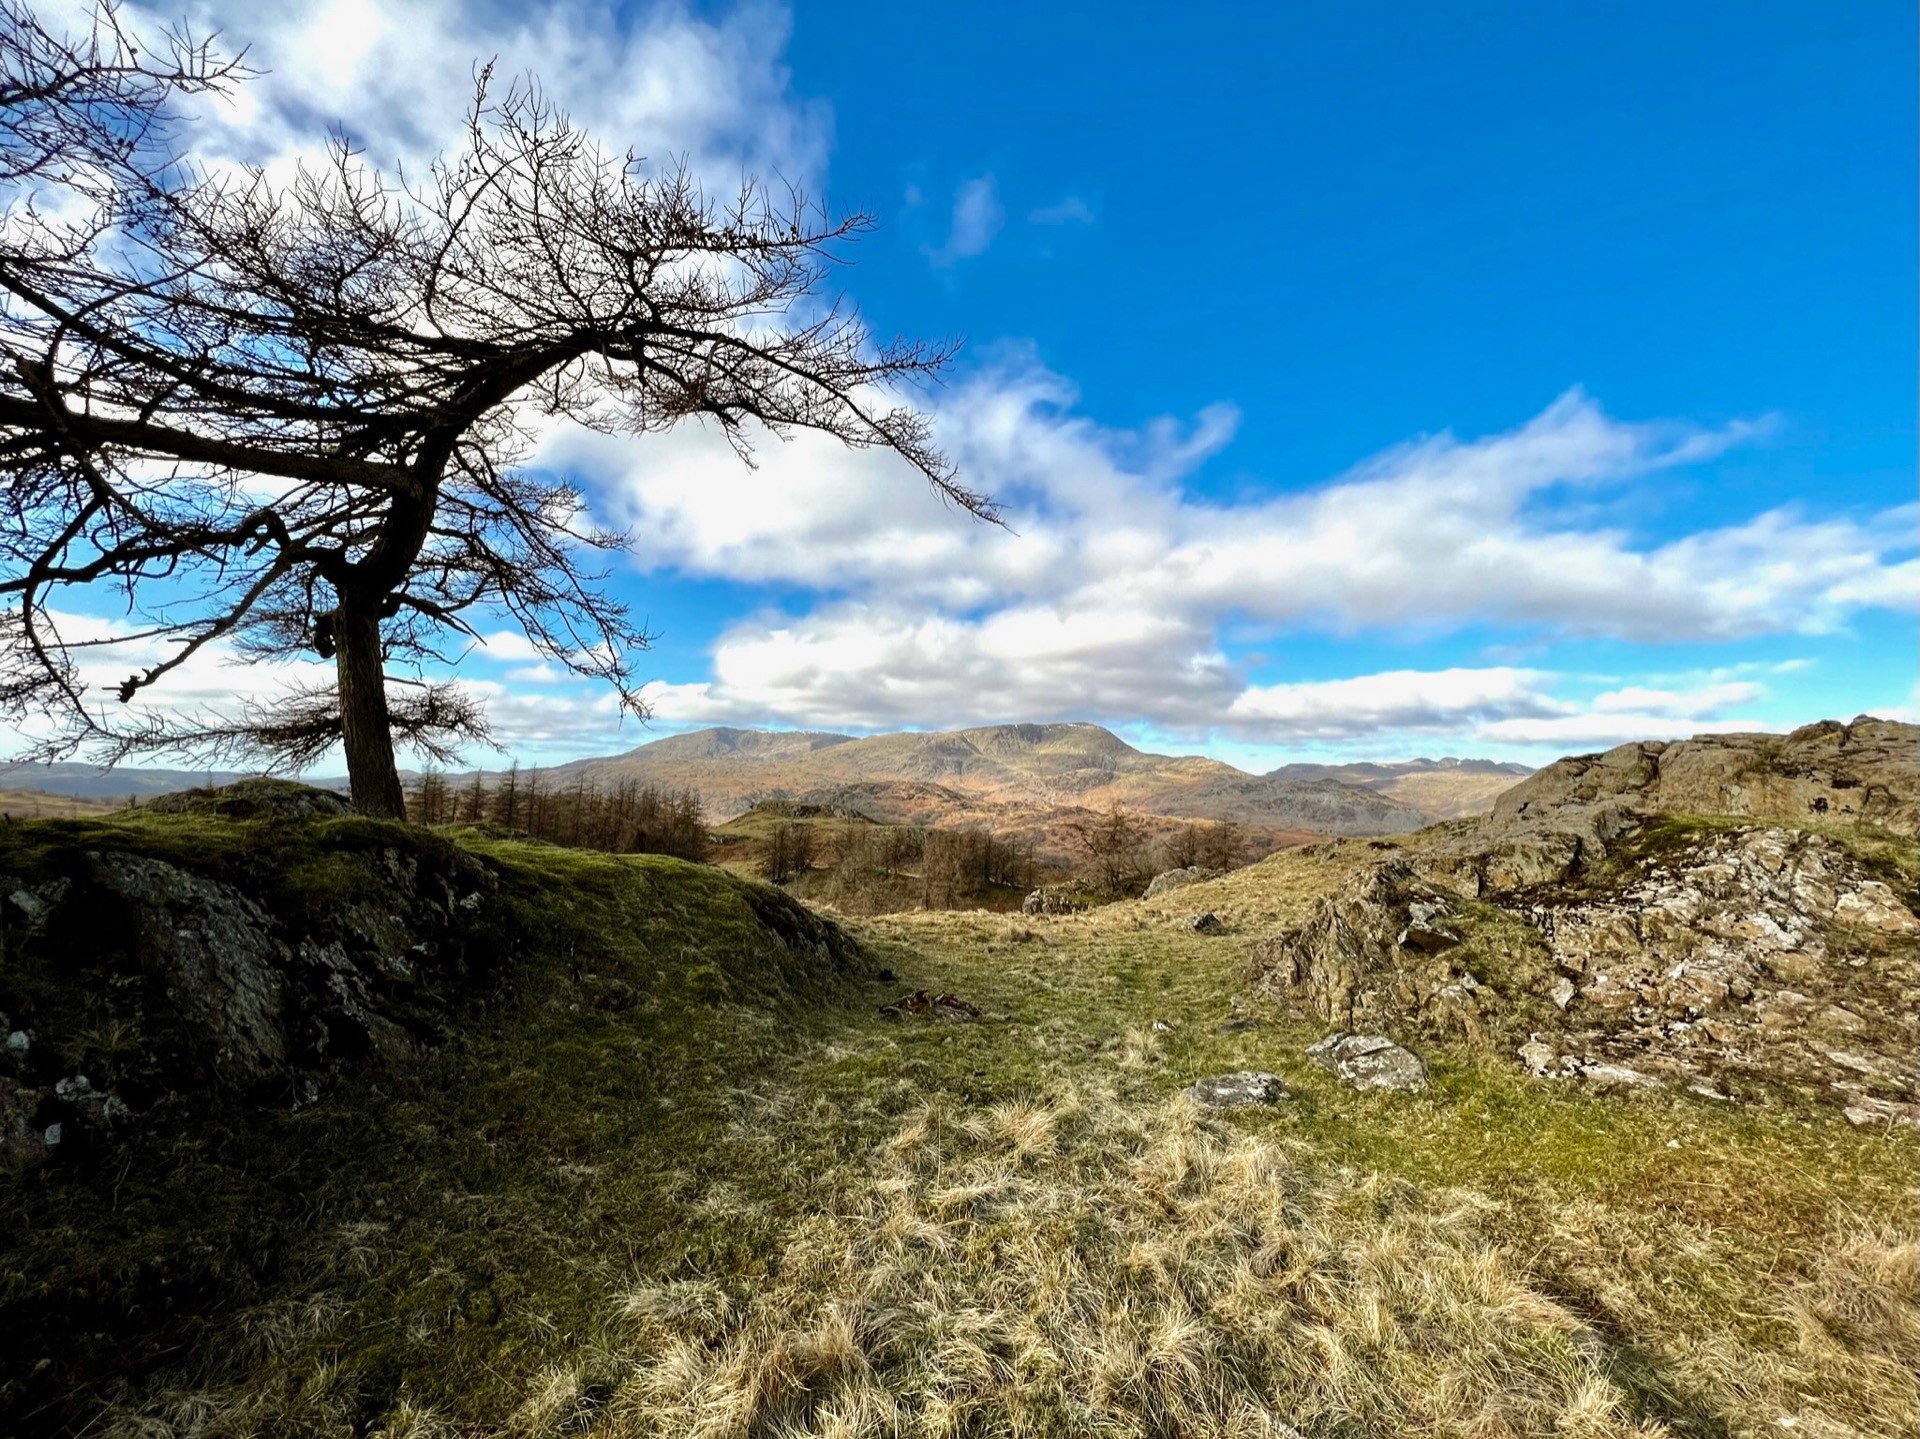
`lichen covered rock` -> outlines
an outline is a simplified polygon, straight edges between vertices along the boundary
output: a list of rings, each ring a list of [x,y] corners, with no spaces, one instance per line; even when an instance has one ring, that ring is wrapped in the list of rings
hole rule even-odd
[[[1186,1091],[1190,1099],[1200,1107],[1210,1109],[1235,1109],[1275,1104],[1289,1097],[1279,1076],[1259,1071],[1238,1071],[1200,1079]]]
[[[1224,870],[1202,866],[1192,866],[1168,870],[1155,875],[1144,892],[1143,899],[1151,900],[1179,889],[1220,878],[1225,874]]]
[[[1672,744],[1652,741],[1620,746],[1608,752],[1560,759],[1499,796],[1493,820],[1502,825],[1532,814],[1614,801],[1648,813],[1723,814],[1800,824],[1815,819],[1874,825],[1912,836],[1920,824],[1920,726],[1862,716],[1848,724],[1825,720],[1783,735],[1759,734],[1704,735]]]
[[[1308,1046],[1305,1052],[1308,1058],[1356,1090],[1419,1091],[1427,1086],[1426,1064],[1414,1053],[1384,1036],[1335,1032]]]

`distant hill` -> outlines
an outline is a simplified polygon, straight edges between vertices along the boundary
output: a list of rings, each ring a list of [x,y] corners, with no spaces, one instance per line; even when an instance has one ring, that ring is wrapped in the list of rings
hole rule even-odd
[[[557,783],[580,778],[596,783],[636,780],[695,790],[716,818],[738,813],[765,799],[811,800],[858,785],[866,809],[912,809],[922,822],[939,822],[940,788],[973,804],[1100,807],[1115,801],[1148,814],[1187,819],[1228,819],[1275,829],[1353,835],[1409,832],[1431,821],[1418,806],[1339,777],[1259,776],[1201,756],[1170,756],[1141,752],[1101,726],[1089,724],[1022,724],[928,733],[905,732],[862,738],[830,734],[714,729],[665,738],[616,756],[577,761],[549,771]]]
[[[1467,758],[1446,757],[1438,759],[1420,758],[1396,763],[1291,764],[1269,772],[1269,777],[1298,780],[1335,779],[1360,785],[1416,808],[1435,820],[1476,817],[1488,813],[1499,795],[1534,772],[1524,764]]]
[[[124,801],[131,796],[147,797],[207,785],[223,785],[248,776],[237,773],[205,770],[117,768],[74,762],[48,764],[0,763],[0,789],[38,791],[44,795],[67,796]]]

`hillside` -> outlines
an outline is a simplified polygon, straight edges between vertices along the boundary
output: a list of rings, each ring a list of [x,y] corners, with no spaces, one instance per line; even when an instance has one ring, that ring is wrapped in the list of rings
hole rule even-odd
[[[939,813],[928,786],[1000,805],[1101,807],[1116,801],[1149,814],[1174,818],[1229,819],[1277,830],[1346,834],[1382,834],[1409,831],[1428,821],[1423,812],[1362,786],[1326,778],[1303,780],[1251,775],[1220,762],[1197,756],[1172,757],[1141,752],[1099,726],[1082,724],[1000,726],[940,733],[899,733],[856,739],[833,735],[710,730],[658,740],[618,756],[577,761],[551,771],[558,783],[581,777],[598,784],[631,779],[695,791],[718,819],[738,813],[763,800],[801,800],[848,786],[909,786],[902,796],[921,816]]]
[[[746,1435],[956,1434],[1567,1435],[1910,1434],[1919,1420],[1920,1256],[1911,1233],[1920,1147],[1908,1117],[1920,979],[1920,849],[1857,810],[1787,821],[1573,797],[1389,840],[1326,840],[1154,899],[1054,917],[925,912],[829,925],[773,889],[675,860],[608,857],[353,818],[329,796],[282,800],[0,828],[0,999],[9,1176],[0,1204],[0,1430],[11,1434]],[[1407,1088],[1376,1088],[1326,1043],[1351,1027],[1409,1047]]]
[[[1396,763],[1290,764],[1269,772],[1269,777],[1297,780],[1331,779],[1362,786],[1419,810],[1431,820],[1477,817],[1488,812],[1498,796],[1534,771],[1519,763],[1447,757],[1438,760],[1421,758]]]

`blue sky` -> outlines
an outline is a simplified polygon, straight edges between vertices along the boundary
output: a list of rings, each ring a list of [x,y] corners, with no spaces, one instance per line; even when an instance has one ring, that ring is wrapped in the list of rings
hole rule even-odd
[[[340,122],[378,159],[416,159],[449,136],[472,59],[529,69],[610,144],[690,157],[705,175],[780,174],[879,218],[844,281],[879,332],[967,339],[950,384],[929,399],[968,482],[1006,499],[1014,535],[944,512],[886,461],[774,441],[750,476],[706,436],[642,442],[556,434],[541,461],[576,474],[604,515],[633,524],[639,548],[617,579],[657,629],[653,730],[618,725],[606,699],[533,665],[505,634],[469,665],[511,747],[541,761],[624,748],[659,733],[714,721],[860,730],[1017,720],[1094,719],[1154,747],[1203,750],[1259,770],[1296,758],[1475,753],[1534,759],[1629,739],[1875,713],[1914,716],[1920,561],[1915,561],[1915,17],[1911,4],[1419,4],[888,6],[516,7],[327,3],[209,10],[269,68],[244,102],[201,121],[208,151],[283,160]]]

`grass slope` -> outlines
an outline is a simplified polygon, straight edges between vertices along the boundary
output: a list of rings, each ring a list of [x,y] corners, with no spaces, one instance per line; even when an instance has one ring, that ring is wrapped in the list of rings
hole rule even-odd
[[[1246,936],[1295,918],[1373,850],[1360,842],[1293,852],[1161,901],[1045,920],[931,913],[858,922],[858,932],[898,985],[789,972],[755,925],[746,887],[710,869],[471,841],[501,872],[522,924],[557,938],[525,956],[509,1002],[494,1002],[412,1074],[363,1082],[295,1113],[151,1136],[115,1183],[7,1192],[4,1299],[175,1264],[202,1277],[173,1338],[71,1398],[76,1428],[128,1435],[1174,1435],[1897,1434],[1913,1432],[1920,1305],[1913,1134],[1856,1130],[1812,1110],[1745,1110],[1663,1092],[1603,1098],[1529,1082],[1494,1055],[1434,1049],[1427,1094],[1355,1096],[1299,1057],[1317,1030],[1278,1014],[1223,1031],[1244,991],[1241,944],[1177,931],[1180,914],[1210,907]],[[1217,1119],[1194,1113],[1178,1092],[1195,1078],[1239,1067],[1276,1071],[1294,1096],[1272,1110]],[[970,1025],[882,1018],[875,1003],[916,984],[959,992],[985,1011]],[[42,1356],[25,1347],[4,1363],[29,1372]]]

